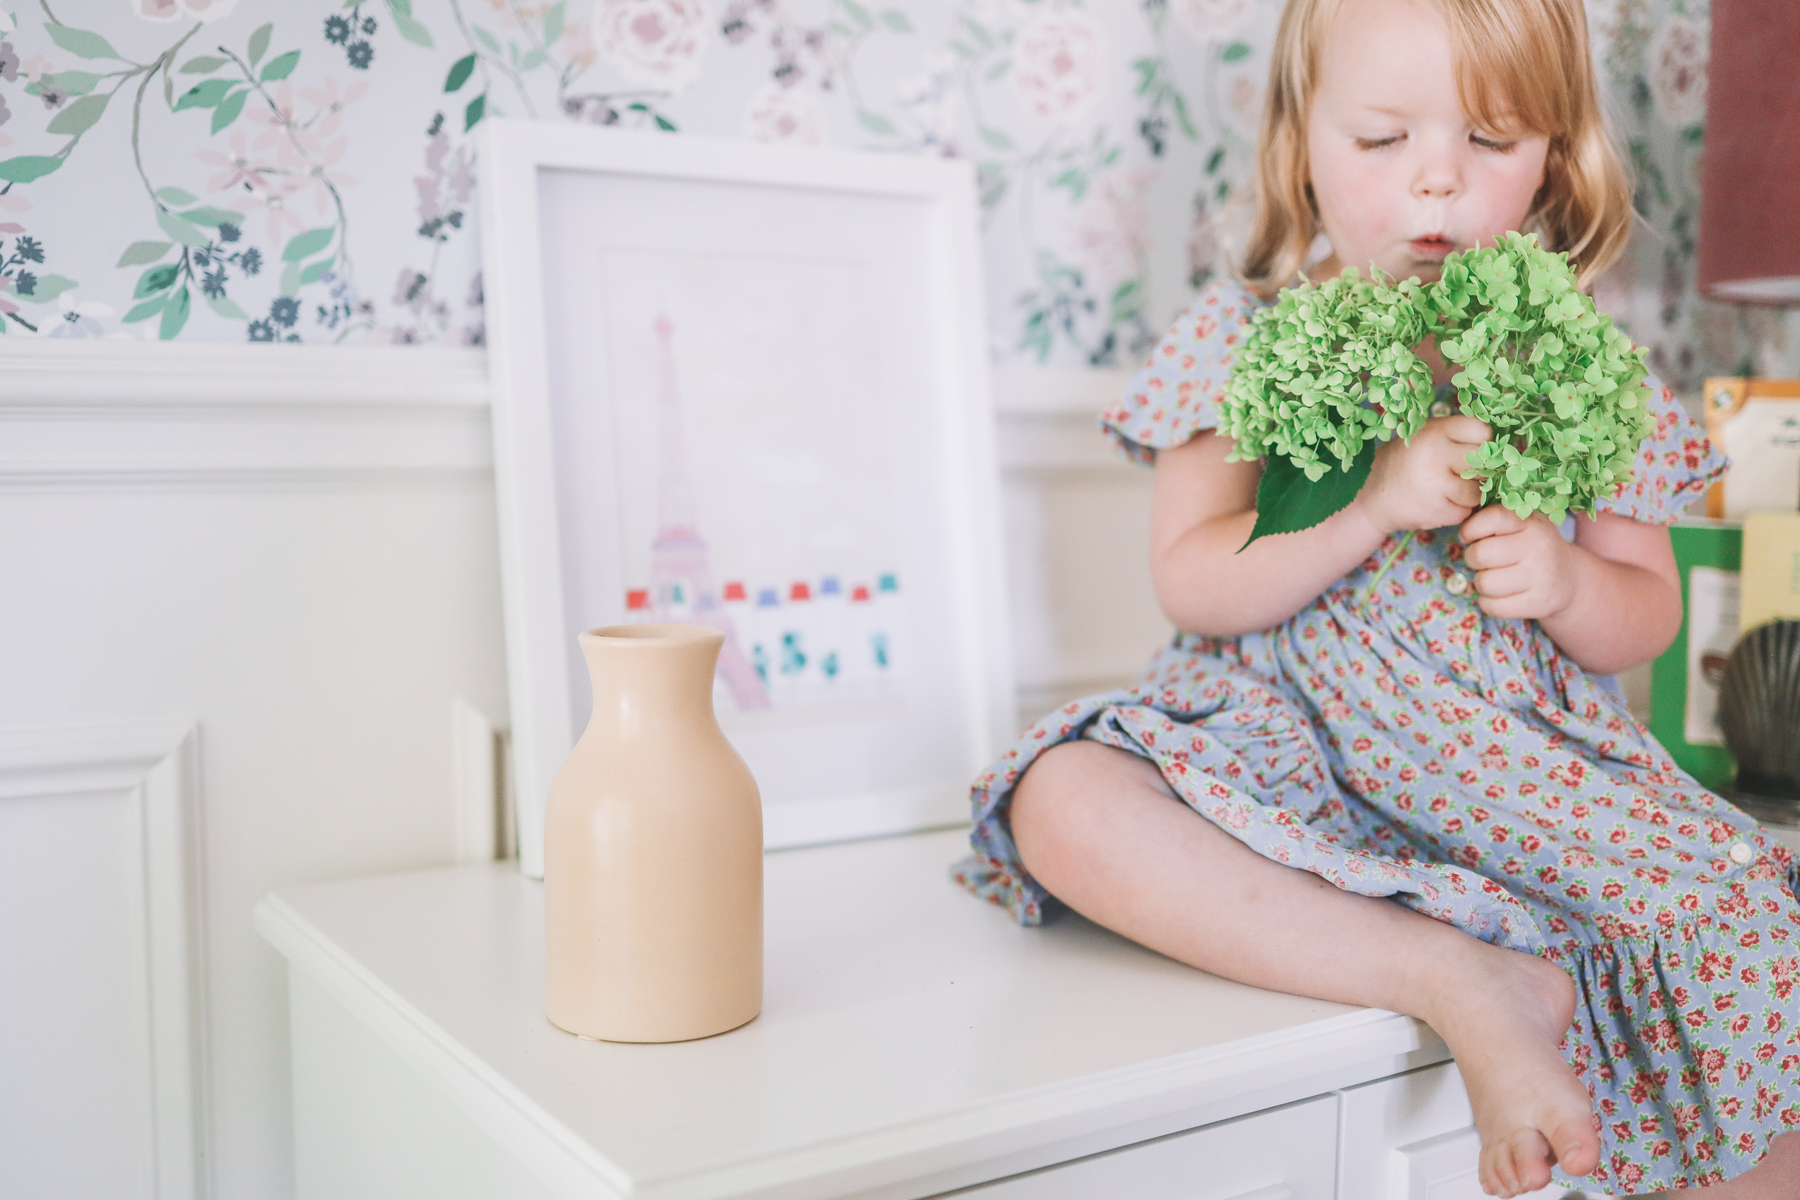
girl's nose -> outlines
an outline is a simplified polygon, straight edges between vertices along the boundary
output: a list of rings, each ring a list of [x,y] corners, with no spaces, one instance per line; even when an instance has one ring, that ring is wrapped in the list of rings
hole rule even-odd
[[[1454,152],[1434,151],[1425,156],[1418,169],[1412,187],[1413,194],[1420,199],[1448,200],[1459,194],[1462,189],[1462,169],[1460,161]]]

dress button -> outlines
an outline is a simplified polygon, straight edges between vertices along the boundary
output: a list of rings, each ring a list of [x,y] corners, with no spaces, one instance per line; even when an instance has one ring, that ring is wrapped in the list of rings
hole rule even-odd
[[[1446,590],[1452,594],[1460,596],[1466,593],[1470,587],[1470,582],[1468,578],[1459,572],[1453,572],[1445,582]]]
[[[1744,865],[1750,863],[1754,857],[1754,851],[1747,843],[1739,842],[1731,846],[1728,856],[1739,865]]]
[[[1431,417],[1438,418],[1449,416],[1456,410],[1452,402],[1445,400],[1435,400],[1430,407],[1429,412]]]

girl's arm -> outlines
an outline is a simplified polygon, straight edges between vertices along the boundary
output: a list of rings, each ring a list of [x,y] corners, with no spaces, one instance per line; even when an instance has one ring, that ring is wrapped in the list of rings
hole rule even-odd
[[[1537,619],[1565,655],[1590,673],[1611,674],[1653,659],[1671,644],[1679,629],[1682,613],[1679,582],[1668,529],[1610,513],[1578,517],[1574,544],[1565,542],[1555,527],[1541,515],[1523,521],[1496,504],[1476,513],[1462,527],[1466,563],[1476,570],[1475,582],[1483,612],[1502,618]]]
[[[1238,554],[1255,523],[1254,501],[1262,469],[1257,463],[1226,462],[1231,439],[1208,431],[1181,446],[1157,452],[1152,506],[1151,569],[1156,592],[1165,615],[1179,630],[1213,636],[1230,636],[1272,628],[1298,612],[1367,558],[1389,533],[1403,529],[1434,528],[1463,522],[1479,499],[1479,484],[1460,477],[1468,450],[1489,438],[1486,424],[1461,416],[1430,420],[1408,444],[1393,440],[1380,446],[1368,481],[1353,503],[1313,529],[1261,539]]]

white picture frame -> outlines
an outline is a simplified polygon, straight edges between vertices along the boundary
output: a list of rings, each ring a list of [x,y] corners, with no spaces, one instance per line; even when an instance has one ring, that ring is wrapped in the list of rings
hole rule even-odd
[[[640,617],[710,618],[737,603],[736,674],[718,685],[722,725],[759,780],[769,849],[951,826],[968,820],[968,785],[1016,733],[973,169],[967,162],[493,119],[482,133],[479,185],[520,870],[541,878],[544,801],[550,781],[584,726],[592,693],[575,641],[578,631]],[[674,578],[661,525],[684,512],[706,537],[712,592]],[[783,572],[798,579],[767,603]]]

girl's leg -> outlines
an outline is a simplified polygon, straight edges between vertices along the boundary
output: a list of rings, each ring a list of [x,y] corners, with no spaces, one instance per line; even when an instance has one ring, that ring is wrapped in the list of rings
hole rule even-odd
[[[1574,1013],[1574,985],[1562,970],[1534,956],[1493,947],[1448,925],[1388,901],[1345,892],[1311,873],[1282,866],[1256,853],[1181,803],[1152,764],[1126,752],[1088,742],[1073,742],[1048,750],[1020,780],[1011,809],[1012,832],[1024,865],[1050,892],[1101,925],[1194,967],[1254,986],[1404,1013],[1426,1021],[1449,1045],[1465,1082],[1482,1142],[1480,1181],[1489,1194],[1508,1197],[1548,1185],[1552,1161],[1579,1176],[1597,1166],[1599,1143],[1589,1098],[1557,1049]]]

